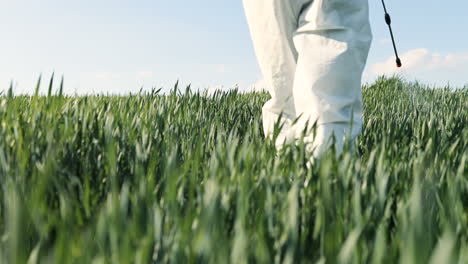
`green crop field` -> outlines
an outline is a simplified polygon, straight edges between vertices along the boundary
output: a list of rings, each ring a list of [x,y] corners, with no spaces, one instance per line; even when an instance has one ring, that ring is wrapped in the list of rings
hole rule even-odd
[[[397,78],[382,78],[364,88],[365,118],[363,133],[356,148],[338,157],[330,151],[310,168],[305,165],[309,157],[304,144],[292,145],[277,153],[272,141],[264,141],[261,120],[261,108],[269,95],[259,93],[219,92],[211,96],[181,88],[164,95],[155,91],[125,96],[66,96],[49,89],[49,96],[15,96],[9,91],[0,96],[0,263],[93,263],[409,263],[468,263],[468,89],[430,89],[416,83],[408,83]]]

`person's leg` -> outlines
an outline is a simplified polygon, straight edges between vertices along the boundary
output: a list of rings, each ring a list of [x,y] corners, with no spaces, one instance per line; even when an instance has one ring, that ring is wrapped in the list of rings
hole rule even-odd
[[[266,137],[272,138],[275,124],[279,121],[284,124],[276,143],[279,148],[287,139],[292,121],[296,118],[292,89],[296,67],[297,53],[294,47],[293,39],[293,35],[297,28],[298,24],[298,19],[301,9],[301,2],[307,2],[304,0],[244,0],[244,7],[252,38],[258,62],[267,86],[272,98],[263,106],[263,124]],[[279,119],[281,113],[283,116],[282,120]]]
[[[344,142],[343,138],[347,136],[348,140],[352,140],[360,134],[362,129],[362,104],[361,81],[372,38],[368,10],[368,0],[314,0],[300,15],[298,28],[294,36],[295,47],[298,52],[298,58],[293,90],[296,114],[301,116],[295,130],[299,132],[303,131],[307,123],[311,126],[316,123],[316,133],[307,132],[305,140],[311,144],[315,156],[320,155],[328,146],[331,136],[335,135],[337,151],[341,153]]]

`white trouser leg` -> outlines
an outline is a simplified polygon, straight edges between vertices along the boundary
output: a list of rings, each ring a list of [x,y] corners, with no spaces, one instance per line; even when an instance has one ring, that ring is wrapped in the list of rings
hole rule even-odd
[[[276,143],[278,147],[291,135],[296,136],[309,124],[318,123],[317,135],[307,132],[305,140],[311,142],[317,156],[324,150],[331,135],[335,135],[338,150],[342,148],[344,135],[350,134],[351,139],[360,134],[362,122],[361,76],[366,61],[371,39],[367,0],[244,0],[244,5],[257,57],[265,80],[268,86],[272,99],[266,103],[263,109],[264,130],[267,137],[272,137],[274,125],[282,112],[284,118],[280,121],[285,123]],[[297,116],[301,116],[297,125],[290,129],[291,123]]]
[[[252,38],[257,58],[265,81],[268,89],[272,97],[263,107],[263,121],[265,136],[271,138],[273,135],[274,127],[278,120],[284,125],[277,139],[277,146],[280,147],[287,139],[292,121],[296,118],[295,109],[292,90],[296,68],[297,53],[294,47],[293,39],[293,35],[297,28],[300,9],[299,2],[307,2],[303,0],[244,0],[244,7]],[[283,118],[279,120],[281,113]],[[294,132],[290,135],[294,138]]]
[[[362,129],[362,104],[361,81],[370,46],[372,36],[369,22],[368,5],[368,0],[314,0],[300,15],[298,28],[294,36],[294,43],[299,55],[298,59],[293,91],[296,113],[302,116],[296,127],[296,131],[303,131],[306,123],[317,124],[316,136],[309,132],[305,139],[310,143],[316,157],[320,155],[327,147],[332,135],[334,134],[337,152],[341,153],[345,137],[351,141],[360,134]]]

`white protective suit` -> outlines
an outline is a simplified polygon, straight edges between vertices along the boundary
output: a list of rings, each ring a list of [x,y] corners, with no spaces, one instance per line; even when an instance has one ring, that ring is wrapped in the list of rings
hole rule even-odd
[[[275,124],[280,121],[283,125],[276,142],[278,148],[299,138],[302,132],[316,124],[316,131],[308,130],[304,139],[316,157],[329,146],[333,134],[335,138],[336,148],[341,153],[345,140],[354,140],[362,131],[362,104],[361,81],[372,38],[369,17],[368,0],[244,0],[244,7],[258,61],[264,78],[272,98],[263,106],[263,117],[265,136],[272,138]],[[293,124],[297,117],[297,122]]]

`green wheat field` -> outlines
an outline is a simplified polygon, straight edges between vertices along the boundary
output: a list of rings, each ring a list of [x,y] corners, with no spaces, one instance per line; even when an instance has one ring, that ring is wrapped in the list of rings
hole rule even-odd
[[[177,86],[166,95],[156,90],[125,96],[96,95],[82,96],[65,96],[60,89],[50,89],[46,95],[18,96],[7,90],[0,97],[0,264],[29,263],[92,263],[321,263],[431,263],[435,264],[468,263],[468,89],[431,88],[395,78],[379,78],[375,83],[364,86],[365,119],[363,132],[356,147],[337,157],[332,150],[311,167],[306,166],[309,157],[304,144],[290,145],[280,152],[275,151],[274,143],[263,138],[260,108],[269,96],[265,93],[216,92],[214,96]]]

